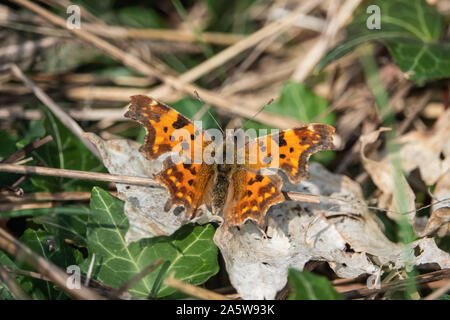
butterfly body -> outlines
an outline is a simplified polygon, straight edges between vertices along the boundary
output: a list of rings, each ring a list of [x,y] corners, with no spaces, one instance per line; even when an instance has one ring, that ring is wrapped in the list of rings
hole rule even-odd
[[[264,225],[266,212],[273,205],[286,200],[281,192],[282,178],[274,171],[267,171],[266,168],[278,168],[284,171],[291,182],[297,183],[307,177],[307,162],[310,155],[315,152],[333,148],[334,127],[322,124],[313,124],[303,127],[291,129],[267,136],[257,138],[238,147],[235,142],[236,137],[224,136],[225,143],[214,143],[208,133],[195,127],[193,123],[173,109],[147,96],[140,95],[131,97],[130,107],[125,116],[137,121],[146,128],[147,133],[141,151],[150,161],[170,152],[184,153],[188,156],[177,162],[169,157],[164,160],[162,170],[155,178],[168,189],[170,196],[165,208],[166,212],[174,206],[183,206],[187,217],[192,218],[199,214],[202,204],[212,209],[214,214],[221,214],[225,227],[240,226],[248,220],[252,220],[260,226]],[[178,135],[181,129],[184,141]],[[205,154],[212,156],[212,163]]]

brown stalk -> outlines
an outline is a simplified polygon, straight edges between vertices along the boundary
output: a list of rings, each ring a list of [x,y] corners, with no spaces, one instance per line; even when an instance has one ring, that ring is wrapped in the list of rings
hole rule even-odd
[[[74,170],[50,168],[34,166],[25,166],[9,164],[0,164],[0,171],[24,174],[33,174],[69,178],[73,178],[91,180],[103,181],[120,183],[145,186],[161,186],[156,181],[150,178],[131,176],[125,176],[94,172]]]
[[[7,204],[0,203],[0,213],[8,211],[24,210],[33,209],[48,208],[52,208],[54,203],[50,202],[46,202],[44,203],[18,203],[20,204],[14,203],[5,203]],[[0,214],[0,218],[1,218],[1,214]]]
[[[7,172],[25,174],[34,174],[59,177],[82,179],[101,181],[120,183],[134,185],[157,187],[163,187],[156,180],[149,178],[133,176],[127,176],[85,171],[62,169],[33,166],[26,166],[10,164],[0,164],[0,172]],[[319,196],[310,194],[306,194],[294,192],[286,192],[285,194],[291,199],[297,201],[313,203],[320,203]]]
[[[117,295],[120,296],[127,291],[132,288],[142,279],[149,274],[165,261],[161,258],[159,258],[146,267],[139,273],[123,284],[118,290]]]
[[[25,194],[21,196],[13,194],[0,194],[0,200],[4,201],[15,202],[20,202],[43,201],[86,201],[90,199],[91,193],[87,191],[67,191],[65,192],[38,192]],[[112,195],[117,196],[117,192],[110,192]]]
[[[97,158],[101,159],[99,152],[96,148],[88,139],[83,136],[84,132],[82,128],[59,106],[42,90],[32,81],[27,77],[17,65],[11,64],[10,66],[12,73],[22,81],[28,88],[32,90],[36,97],[51,110],[60,121],[76,136],[80,139],[83,143]]]
[[[53,140],[52,136],[46,136],[46,137],[42,139],[38,138],[28,144],[22,148],[10,155],[4,158],[0,163],[14,163],[22,159],[28,154],[43,145]]]
[[[292,80],[300,82],[305,80],[308,75],[312,72],[314,68],[327,51],[329,45],[339,31],[345,24],[361,1],[362,0],[348,0],[342,4],[338,12],[331,10],[328,11],[329,18],[332,14],[332,19],[328,19],[327,24],[321,36],[317,41],[315,45],[308,53],[304,60],[301,61],[292,75]],[[336,2],[330,2],[333,7]]]

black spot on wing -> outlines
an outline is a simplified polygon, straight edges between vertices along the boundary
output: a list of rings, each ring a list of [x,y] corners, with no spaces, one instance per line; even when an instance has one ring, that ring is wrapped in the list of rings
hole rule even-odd
[[[183,116],[180,114],[178,114],[177,122],[176,120],[172,125],[173,128],[176,129],[180,129],[184,127],[189,124],[189,120],[188,120]]]

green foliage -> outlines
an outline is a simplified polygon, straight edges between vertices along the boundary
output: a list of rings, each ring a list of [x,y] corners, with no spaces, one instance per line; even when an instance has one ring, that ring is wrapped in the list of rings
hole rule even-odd
[[[54,139],[33,152],[32,155],[39,165],[54,168],[78,170],[98,172],[99,171],[105,171],[103,164],[86,148],[79,138],[75,136],[51,113],[42,107],[46,118],[38,122],[31,123],[31,129],[27,131],[27,135],[18,143],[18,147],[21,147],[27,143],[38,137],[42,137],[46,135],[51,135]],[[106,185],[106,183],[101,183],[84,180],[69,179],[40,176],[33,176],[30,179],[36,191],[78,191],[89,190],[95,185]]]
[[[63,240],[44,230],[39,230],[27,229],[20,239],[23,244],[27,246],[33,251],[39,255],[49,260],[64,270],[70,265],[75,265],[81,262],[81,253],[80,252],[69,247]],[[67,295],[59,288],[50,282],[25,276],[19,276],[19,282],[28,295],[34,299],[47,299],[51,300],[56,299],[67,299]],[[26,270],[32,270],[28,266],[20,264],[20,261],[16,261],[17,267]]]
[[[45,215],[37,216],[33,212],[33,222],[40,224],[49,232],[61,239],[70,239],[73,243],[75,245],[79,247],[86,247],[87,244],[86,239],[86,233],[88,218],[88,214],[95,216],[96,212],[87,208],[81,207],[65,207],[63,208],[51,208],[55,210],[49,212]]]
[[[181,113],[190,119],[191,119],[200,111],[204,104],[197,99],[191,98],[184,98],[171,105],[174,109]],[[218,127],[213,117],[217,119],[215,111],[212,108],[202,116],[199,120],[203,124],[203,129],[218,128]]]
[[[165,21],[160,17],[156,11],[150,8],[146,8],[141,6],[129,6],[119,10],[118,14],[118,18],[121,24],[121,25],[136,28],[163,28],[167,27]]]
[[[86,271],[92,254],[96,255],[93,275],[96,279],[115,287],[119,287],[157,259],[162,258],[165,262],[144,278],[129,291],[136,297],[145,298],[156,296],[161,297],[173,294],[175,290],[162,284],[162,279],[173,273],[176,278],[198,285],[204,282],[210,277],[218,272],[217,249],[212,240],[214,229],[213,225],[198,226],[194,227],[190,225],[183,227],[171,236],[145,239],[129,244],[124,239],[129,226],[128,220],[123,212],[123,202],[99,188],[93,188],[90,208],[103,213],[89,217],[87,228],[87,237],[89,257],[83,266]]]
[[[248,10],[257,0],[202,0],[206,3],[210,16],[210,23],[208,29],[212,31],[231,32],[239,34],[248,34],[255,31],[257,28],[256,24],[248,16]]]
[[[389,1],[378,0],[361,5],[352,22],[348,27],[348,37],[329,51],[319,64],[318,71],[322,70],[325,66],[352,51],[358,46],[368,41],[375,40],[379,41],[386,45],[395,61],[403,72],[407,73],[411,79],[421,82],[450,76],[450,43],[439,41],[443,31],[443,18],[435,10],[423,0],[401,0]],[[367,29],[366,22],[370,15],[366,11],[367,7],[372,4],[379,6],[381,10],[381,29]]]
[[[7,287],[0,281],[0,300],[12,300],[15,298],[14,297]],[[13,261],[2,251],[0,251],[0,265],[12,268],[16,267]]]
[[[291,293],[289,297],[290,300],[341,300],[344,298],[338,293],[337,293],[329,281],[325,277],[316,275],[312,273],[305,271],[301,271],[291,268],[290,268],[288,272],[288,277],[289,285],[291,289]]]
[[[323,114],[328,108],[328,104],[326,100],[313,92],[302,83],[286,82],[282,89],[279,99],[268,106],[265,110],[276,114],[290,117],[306,123],[313,121],[319,116]],[[333,113],[329,113],[319,121],[322,123],[334,124],[335,116]]]

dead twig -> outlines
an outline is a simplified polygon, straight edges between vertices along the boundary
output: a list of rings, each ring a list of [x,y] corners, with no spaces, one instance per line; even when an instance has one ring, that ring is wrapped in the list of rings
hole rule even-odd
[[[0,163],[14,163],[24,158],[25,156],[41,146],[53,140],[52,136],[46,136],[46,137],[42,139],[38,138],[26,145],[22,148],[10,155],[4,158]]]
[[[150,178],[133,176],[118,175],[94,172],[74,170],[51,168],[32,166],[25,166],[10,164],[0,164],[0,172],[8,172],[26,174],[34,174],[59,177],[72,178],[91,180],[111,182],[134,185],[157,187],[163,187],[155,180]],[[315,203],[320,203],[319,196],[315,195],[293,192],[286,192],[285,194],[291,199],[297,201]]]
[[[96,148],[88,139],[83,136],[84,132],[82,128],[59,106],[43,91],[32,81],[27,77],[17,65],[11,63],[10,67],[13,74],[17,77],[30,89],[31,89],[38,99],[49,108],[62,123],[76,136],[80,139],[83,143],[97,158],[101,159],[101,156]]]
[[[292,80],[300,82],[305,80],[307,76],[311,73],[317,64],[324,55],[325,54],[332,39],[334,39],[339,30],[343,27],[352,14],[354,10],[362,0],[347,0],[340,8],[340,10],[336,13],[331,10],[328,12],[333,15],[332,19],[328,21],[326,26],[321,36],[314,47],[310,50],[308,54],[300,63],[292,75]]]
[[[240,53],[256,45],[265,39],[273,37],[292,25],[297,19],[299,14],[306,13],[308,12],[318,5],[319,1],[308,1],[292,12],[281,21],[275,21],[224,50],[179,76],[177,80],[183,83],[195,81],[212,70],[222,65]],[[157,96],[165,95],[171,90],[166,86],[159,86],[151,91],[148,95]]]
[[[162,74],[159,70],[145,63],[135,56],[124,51],[104,40],[83,29],[71,29],[70,31],[85,41],[105,52],[113,58],[121,62],[125,65],[140,73],[157,78],[169,86],[193,96],[196,90],[205,102],[216,106],[233,113],[250,119],[254,113],[253,108],[247,103],[241,100],[238,104],[230,98],[224,98],[216,93],[193,85],[186,82],[187,74],[182,78]],[[203,75],[205,70],[209,71],[221,65],[227,60],[249,47],[249,37],[240,42],[236,43],[234,48],[231,53],[219,53],[223,56],[215,56],[190,71],[188,75],[197,77]],[[302,124],[289,117],[273,115],[262,112],[253,120],[261,122],[274,127],[285,129],[299,126]],[[10,0],[19,4],[40,15],[52,23],[65,29],[67,21],[36,4],[28,0]],[[293,12],[290,16],[281,22],[274,22],[276,33],[289,26],[297,18],[297,14],[308,8],[312,7],[312,2],[307,2],[298,9]],[[260,34],[257,39],[261,40],[274,33],[264,30],[262,38]],[[253,37],[250,44],[254,45],[255,40]]]
[[[50,202],[46,202],[44,203],[22,203],[18,204],[16,203],[12,203],[0,204],[0,212],[12,211],[23,210],[35,209],[48,208],[52,208],[54,203]],[[0,213],[0,217],[1,219],[1,215]]]
[[[102,292],[106,296],[110,298],[115,299],[122,298],[117,295],[117,289],[107,285],[94,279],[90,279],[89,284],[90,282],[90,287],[94,288]],[[4,265],[4,269],[8,272],[17,275],[22,275],[33,278],[51,282],[51,279],[39,273],[31,271],[21,269],[11,268]],[[83,283],[85,283],[87,278],[85,275],[81,274],[80,276]]]
[[[125,176],[94,172],[74,170],[50,168],[34,166],[25,166],[6,164],[0,164],[0,171],[25,174],[36,174],[50,176],[81,179],[103,181],[120,183],[145,186],[161,186],[156,181],[150,178],[130,176]]]
[[[22,195],[17,195],[12,192],[6,192],[0,193],[0,201],[6,201],[19,203],[22,202],[47,201],[89,201],[91,194],[91,192],[85,191],[67,191],[65,192],[40,192],[30,193]],[[109,191],[113,196],[117,196],[116,192]]]
[[[444,285],[424,298],[424,300],[433,300],[437,299],[441,296],[443,295],[450,290],[450,280],[447,280]]]

